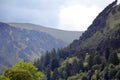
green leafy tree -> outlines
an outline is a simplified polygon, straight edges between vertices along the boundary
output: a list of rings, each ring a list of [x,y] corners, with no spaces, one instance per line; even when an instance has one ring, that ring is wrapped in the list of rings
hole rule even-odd
[[[33,80],[32,77],[32,75],[27,71],[22,69],[16,70],[18,69],[14,69],[10,68],[12,69],[7,69],[4,74],[4,75],[10,79],[11,80]]]
[[[117,72],[116,67],[115,69],[116,66],[112,64],[109,64],[108,69],[108,78],[111,80],[113,80],[115,76],[115,75]]]
[[[0,76],[0,80],[10,80],[10,79],[4,76]]]
[[[4,73],[4,76],[10,79],[11,80],[45,80],[45,77],[43,73],[42,72],[38,72],[37,68],[31,63],[25,62],[20,62],[16,64],[11,68],[7,69],[6,69]]]

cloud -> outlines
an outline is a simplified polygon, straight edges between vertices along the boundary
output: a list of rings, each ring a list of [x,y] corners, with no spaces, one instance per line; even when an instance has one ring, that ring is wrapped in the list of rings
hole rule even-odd
[[[46,26],[50,27],[53,26],[53,27],[57,25],[58,21],[57,19],[58,19],[58,8],[60,5],[60,1],[62,0],[56,0],[58,1],[54,0],[51,1],[47,0],[22,0],[24,1],[16,0],[10,0],[12,1],[6,0],[1,0],[0,3],[0,21],[7,22],[11,22],[26,23],[32,23]]]
[[[88,26],[92,23],[93,20],[98,14],[101,10],[102,9],[96,6],[88,6],[90,7],[83,5],[77,4],[75,5],[69,6],[65,7],[65,6],[61,8],[59,15],[59,21],[58,28],[60,29],[67,30],[82,31],[86,30]]]
[[[62,5],[60,10],[59,11],[59,24],[57,25],[59,29],[68,30],[80,31],[84,31],[91,25],[93,21],[100,12],[109,4],[115,0],[82,0],[84,1],[78,0],[65,0],[64,4]],[[120,4],[120,0],[118,1]]]
[[[91,24],[93,20],[102,9],[114,0],[0,0],[0,21],[5,22],[10,22],[27,23],[32,23],[41,25],[49,27],[62,29],[69,30],[84,30]]]

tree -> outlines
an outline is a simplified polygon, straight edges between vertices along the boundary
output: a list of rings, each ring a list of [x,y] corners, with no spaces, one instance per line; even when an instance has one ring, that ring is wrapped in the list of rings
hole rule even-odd
[[[58,80],[59,78],[59,74],[58,69],[56,69],[53,71],[52,80]]]
[[[46,74],[47,80],[51,80],[51,73],[50,66],[47,66],[46,71],[45,70]]]
[[[11,68],[7,69],[6,69],[4,73],[4,76],[10,79],[11,80],[44,80],[45,78],[45,77],[42,72],[38,72],[37,68],[31,63],[25,62],[20,62],[16,64]]]
[[[75,59],[72,64],[72,75],[73,75],[79,72],[79,65],[76,59]]]
[[[106,60],[107,62],[110,54],[110,52],[109,48],[106,48],[105,55]]]
[[[83,61],[81,60],[79,60],[78,63],[79,67],[79,71],[84,69],[83,65]]]
[[[30,72],[22,69],[16,70],[18,69],[14,69],[10,68],[12,69],[7,69],[4,74],[5,76],[11,80],[33,80],[32,77],[33,76],[29,73]]]
[[[44,62],[43,56],[41,56],[41,58],[36,59],[34,62],[34,64],[38,69],[40,71],[44,70],[44,66],[43,62]]]
[[[120,79],[120,70],[116,73],[115,77],[118,79]]]
[[[10,79],[4,76],[0,76],[0,80],[10,80]]]
[[[51,70],[54,71],[54,69],[58,67],[59,65],[59,58],[58,54],[57,54],[55,49],[53,49],[51,53]]]
[[[66,62],[66,66],[65,69],[67,77],[71,76],[71,71],[72,67],[70,63]]]
[[[51,62],[51,70],[54,71],[54,69],[58,67],[59,66],[59,62],[57,58],[54,58]]]
[[[94,64],[101,64],[101,62],[102,64],[101,59],[99,54],[95,56],[94,59]]]
[[[47,51],[44,58],[45,58],[44,62],[44,66],[48,66],[50,64],[50,60],[51,58],[50,53],[47,52],[49,51]]]
[[[94,63],[94,60],[92,59],[94,59],[92,55],[90,55],[88,59],[89,70],[93,65]]]
[[[115,65],[118,65],[119,63],[119,59],[117,53],[111,53],[109,56],[109,63],[111,63]]]

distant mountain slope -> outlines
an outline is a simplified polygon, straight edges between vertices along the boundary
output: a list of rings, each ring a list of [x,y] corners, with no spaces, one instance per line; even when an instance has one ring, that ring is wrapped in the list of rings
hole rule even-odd
[[[53,49],[54,48],[56,49],[65,47],[66,45],[66,43],[58,39],[57,39],[50,35],[46,33],[41,32],[33,30],[23,29],[13,27],[8,24],[0,22],[0,70],[7,66],[11,66],[17,62],[20,61],[32,61],[36,58],[42,56],[40,55],[44,53],[48,50],[49,51]]]
[[[44,32],[51,35],[52,36],[63,41],[68,44],[70,44],[74,39],[78,39],[80,35],[81,36],[83,32],[84,31],[67,31],[61,30],[50,28],[44,27],[42,26],[29,23],[10,23],[10,25],[14,26],[14,27],[26,29],[40,31],[40,32]]]

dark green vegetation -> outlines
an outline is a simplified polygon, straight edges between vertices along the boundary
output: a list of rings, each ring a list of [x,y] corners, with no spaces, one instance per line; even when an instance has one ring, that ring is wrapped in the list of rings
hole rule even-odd
[[[79,40],[75,40],[67,47],[63,49],[58,49],[57,52],[54,48],[51,52],[46,52],[46,55],[43,56],[39,59],[35,60],[34,65],[39,68],[38,69],[46,74],[47,80],[120,80],[120,5],[115,5],[117,4],[117,0],[116,0],[105,8],[96,18],[90,26],[87,31],[85,31],[82,35]]]
[[[1,77],[0,75],[0,80],[46,80],[46,78],[45,76],[42,72],[38,72],[37,68],[31,63],[25,62],[20,62],[16,64],[11,68],[9,68],[5,70],[3,75]]]

